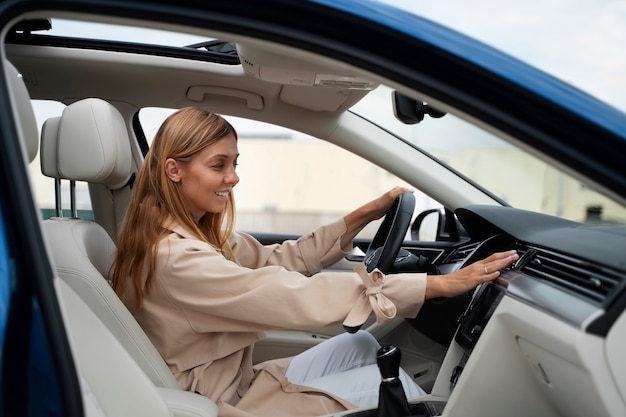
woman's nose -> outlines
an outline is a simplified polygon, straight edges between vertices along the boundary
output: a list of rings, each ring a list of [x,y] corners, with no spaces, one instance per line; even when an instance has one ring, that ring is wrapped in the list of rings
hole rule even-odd
[[[236,185],[239,181],[239,178],[234,168],[231,168],[227,174],[225,180],[228,184]]]

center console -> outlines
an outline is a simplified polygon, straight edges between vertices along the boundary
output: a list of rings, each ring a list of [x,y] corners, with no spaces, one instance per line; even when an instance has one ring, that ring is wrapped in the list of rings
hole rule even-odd
[[[400,360],[400,351],[394,346],[387,346],[380,349],[377,358],[379,368],[381,372],[381,382],[378,408],[348,412],[341,415],[352,417],[427,417],[438,416],[442,414],[447,401],[463,371],[466,362],[489,320],[506,292],[505,281],[499,279],[494,282],[485,283],[477,288],[467,309],[458,320],[458,329],[449,348],[430,395],[419,398],[419,401],[408,401],[397,378]]]
[[[500,301],[506,293],[506,281],[498,277],[496,281],[483,284],[477,288],[473,298],[466,311],[459,319],[459,325],[453,341],[449,348],[430,395],[442,398],[449,398],[477,342]]]

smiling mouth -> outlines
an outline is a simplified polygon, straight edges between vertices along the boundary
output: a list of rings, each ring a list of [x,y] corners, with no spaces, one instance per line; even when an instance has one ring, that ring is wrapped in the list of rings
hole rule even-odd
[[[227,197],[229,193],[230,192],[215,192],[215,194],[221,197]]]

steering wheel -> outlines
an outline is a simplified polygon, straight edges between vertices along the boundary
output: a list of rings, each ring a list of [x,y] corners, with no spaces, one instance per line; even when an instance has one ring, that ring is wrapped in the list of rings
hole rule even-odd
[[[377,268],[384,274],[391,272],[402,243],[409,227],[414,210],[415,204],[415,198],[412,193],[407,192],[398,196],[392,207],[387,212],[384,219],[371,242],[367,250],[363,261],[366,267],[367,272],[371,272]],[[349,333],[356,333],[362,326],[352,327],[344,325],[344,329]]]
[[[368,272],[371,272],[377,268],[384,274],[392,272],[395,261],[411,221],[415,206],[415,198],[413,193],[407,192],[398,196],[392,207],[387,212],[384,219],[371,242],[366,252],[364,259],[364,263]]]

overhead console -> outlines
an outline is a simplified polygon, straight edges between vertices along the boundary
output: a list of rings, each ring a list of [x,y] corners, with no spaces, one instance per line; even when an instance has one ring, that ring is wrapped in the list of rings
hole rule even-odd
[[[378,84],[371,80],[363,77],[348,66],[339,67],[306,60],[286,54],[279,54],[267,51],[262,48],[245,44],[237,44],[237,50],[241,63],[246,75],[271,83],[282,85],[279,95],[282,102],[299,107],[315,111],[334,111],[347,109],[356,103],[370,91],[376,88]]]
[[[359,90],[371,90],[377,87],[377,83],[357,75],[348,68],[342,68],[342,72],[335,68],[321,65],[289,56],[267,51],[242,44],[237,44],[237,49],[240,60],[246,74],[255,78],[274,83],[290,85],[313,87],[332,87],[340,89]]]

